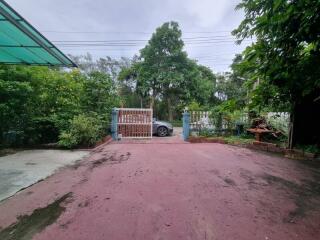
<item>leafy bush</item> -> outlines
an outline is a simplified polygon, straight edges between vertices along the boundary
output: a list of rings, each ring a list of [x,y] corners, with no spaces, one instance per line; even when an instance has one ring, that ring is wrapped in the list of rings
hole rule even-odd
[[[216,136],[216,134],[213,129],[203,128],[201,130],[200,128],[199,135],[200,136],[207,137],[211,137]]]
[[[199,105],[200,104],[194,101],[192,101],[187,107],[188,111],[201,111],[205,110]]]
[[[59,146],[67,148],[72,148],[78,146],[84,146],[86,147],[94,145],[99,139],[102,135],[102,127],[97,119],[93,117],[82,115],[78,115],[73,118],[70,122],[70,126],[69,130],[62,132],[59,137]]]
[[[221,109],[219,105],[211,111],[209,116],[211,124],[213,125],[214,133],[218,135],[226,135],[237,134],[237,126],[243,126],[242,128],[244,129],[248,127],[248,117],[246,112],[244,111],[237,110],[230,112],[227,110]]]
[[[239,136],[229,136],[224,138],[225,141],[229,144],[252,144],[255,140],[252,136],[244,134],[243,134]]]
[[[182,127],[183,125],[182,120],[175,120],[170,123],[175,127]]]
[[[93,118],[97,119],[97,127],[104,126],[106,129],[109,124],[111,116],[111,109],[119,105],[119,98],[115,83],[109,74],[102,71],[91,71],[84,72],[77,69],[70,71],[46,67],[16,66],[12,66],[2,65],[0,71],[0,145],[7,146],[29,146],[50,143],[55,143],[60,139],[62,145],[70,147],[81,141],[73,136],[71,132],[70,121],[76,116],[84,114]],[[85,145],[89,144],[84,140]]]
[[[71,149],[72,148],[78,145],[77,137],[74,135],[68,132],[62,132],[59,137],[60,141],[59,139],[58,145],[62,147]]]
[[[299,149],[303,150],[304,152],[311,153],[316,153],[314,154],[320,153],[320,148],[316,145],[297,145],[296,148]]]

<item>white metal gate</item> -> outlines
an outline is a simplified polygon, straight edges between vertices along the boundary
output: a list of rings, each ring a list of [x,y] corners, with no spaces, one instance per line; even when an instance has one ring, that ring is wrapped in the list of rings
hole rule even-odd
[[[210,122],[210,121],[209,117],[210,113],[209,111],[191,111],[190,114],[190,128],[193,130],[199,130],[205,128],[211,128],[212,126]]]
[[[152,109],[144,109],[124,108],[120,108],[118,109],[118,113],[117,128],[118,136],[122,138],[152,138],[152,123],[153,113]]]

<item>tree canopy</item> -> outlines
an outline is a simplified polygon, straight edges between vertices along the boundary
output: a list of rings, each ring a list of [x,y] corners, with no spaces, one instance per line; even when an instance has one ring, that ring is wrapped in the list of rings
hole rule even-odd
[[[311,93],[320,87],[320,69],[317,67],[320,63],[320,15],[318,14],[320,10],[320,2],[316,0],[298,0],[294,1],[282,0],[266,1],[242,0],[242,2],[236,7],[245,11],[245,17],[237,29],[233,31],[233,34],[238,37],[240,42],[245,38],[252,37],[256,38],[256,42],[246,49],[243,54],[244,60],[242,64],[242,72],[250,73],[251,80],[255,81],[259,78],[261,85],[259,91],[262,93],[261,86],[275,86],[268,96],[270,98],[276,92],[276,97],[283,102],[289,101],[294,102]]]
[[[215,82],[215,76],[209,68],[199,65],[193,60],[189,59],[187,53],[183,50],[184,44],[182,37],[182,33],[177,22],[167,22],[157,29],[145,47],[140,50],[140,54],[138,60],[129,68],[124,68],[120,74],[120,80],[135,79],[136,92],[144,99],[149,99],[147,104],[151,107],[154,107],[155,101],[160,99],[167,105],[167,116],[169,120],[173,121],[173,113],[178,107],[182,107],[195,100],[202,104],[207,104],[213,93],[213,89]]]
[[[319,104],[320,86],[320,38],[320,2],[316,0],[296,0],[292,1],[286,0],[260,1],[252,0],[244,0],[236,7],[245,11],[245,17],[237,29],[232,32],[241,42],[244,38],[255,37],[255,42],[243,52],[243,60],[238,66],[239,71],[247,75],[248,79],[247,85],[251,85],[252,91],[252,103],[256,106],[263,106],[272,105],[274,109],[283,109],[286,105],[291,114],[290,148],[295,143],[319,143],[320,128],[319,124],[320,118]]]

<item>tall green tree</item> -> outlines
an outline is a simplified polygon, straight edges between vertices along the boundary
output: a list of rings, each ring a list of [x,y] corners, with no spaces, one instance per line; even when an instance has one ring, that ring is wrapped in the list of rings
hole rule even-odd
[[[83,82],[83,94],[81,97],[81,104],[83,112],[90,114],[94,116],[104,122],[108,122],[110,120],[111,112],[112,108],[118,106],[120,101],[119,97],[117,95],[117,90],[115,85],[110,75],[104,72],[93,71],[88,74]]]
[[[191,101],[198,103],[202,107],[211,105],[215,103],[215,92],[214,92],[216,85],[217,76],[212,71],[212,70],[205,66],[199,65],[193,61],[190,62],[191,66],[187,70],[186,74],[187,83],[184,87],[184,102],[188,103]]]
[[[306,139],[320,142],[320,138],[314,135],[316,134],[320,135],[320,127],[315,130],[310,129],[306,131],[307,125],[303,124],[301,116],[304,114],[309,126],[314,124],[320,126],[315,122],[320,120],[319,105],[318,100],[320,89],[320,70],[319,66],[320,62],[320,2],[316,0],[297,0],[293,1],[285,0],[260,1],[252,0],[242,0],[238,7],[239,9],[243,9],[245,13],[245,18],[233,34],[239,38],[239,42],[245,38],[252,37],[256,37],[256,42],[244,51],[244,57],[243,70],[250,72],[252,80],[261,82],[259,89],[262,94],[267,88],[271,88],[278,99],[283,102],[287,101],[291,104],[292,120],[292,125],[295,121],[295,130],[292,129],[291,133],[297,133],[295,139],[300,140]],[[270,94],[264,96],[271,98]],[[311,134],[304,135],[307,132],[311,132]],[[294,141],[291,141],[290,146],[292,146]],[[302,113],[309,108],[308,112]],[[295,135],[291,135],[291,140]],[[312,111],[314,116],[319,117],[312,117]]]
[[[91,73],[92,72],[100,72],[108,74],[114,82],[117,82],[117,78],[122,68],[128,67],[132,64],[131,63],[132,60],[125,57],[121,57],[120,59],[116,59],[112,58],[109,56],[103,57],[96,59],[94,59],[90,53],[88,53],[84,55],[71,55],[69,56],[79,67],[81,71],[87,74]]]
[[[174,97],[182,84],[185,81],[183,71],[186,66],[188,61],[186,52],[183,51],[184,44],[182,40],[182,33],[177,22],[169,22],[163,24],[161,27],[157,28],[155,33],[154,33],[146,46],[140,52],[140,56],[142,61],[138,69],[139,73],[139,80],[141,87],[151,92],[151,96],[150,107],[153,107],[155,98],[162,97],[167,104],[168,110],[168,116],[169,120],[172,120],[172,102]]]
[[[134,62],[130,68],[125,68],[120,72],[119,79],[133,87],[141,99],[140,103],[145,103],[146,98],[148,102],[147,105],[158,112],[158,106],[155,106],[155,103],[159,103],[162,109],[166,107],[166,118],[172,121],[175,117],[175,113],[179,112],[183,107],[194,101],[198,102],[202,105],[208,104],[213,96],[213,90],[216,78],[210,69],[206,67],[198,65],[195,61],[188,58],[187,54],[184,50],[184,43],[182,39],[182,33],[177,22],[168,22],[157,28],[148,43],[140,52],[139,58]]]

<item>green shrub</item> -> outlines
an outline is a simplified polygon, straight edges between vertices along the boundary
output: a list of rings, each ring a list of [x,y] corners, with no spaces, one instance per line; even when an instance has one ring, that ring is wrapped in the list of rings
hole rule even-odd
[[[299,149],[303,150],[304,152],[311,153],[316,153],[314,154],[320,153],[320,148],[318,146],[314,145],[297,145],[296,148]]]
[[[175,120],[171,122],[170,122],[173,126],[174,127],[182,127],[183,125],[182,120]]]
[[[199,136],[207,137],[211,137],[216,136],[215,132],[211,129],[205,128],[203,128],[199,130]]]
[[[248,144],[252,144],[255,140],[252,136],[244,134],[243,135],[237,136],[229,136],[224,138],[225,141],[229,144],[244,144],[242,145]]]
[[[59,146],[67,148],[71,148],[78,145],[77,139],[76,136],[75,136],[70,133],[66,132],[62,132],[59,137],[59,143],[58,141]]]
[[[73,118],[70,122],[70,126],[69,130],[62,132],[59,137],[59,146],[67,148],[71,148],[79,146],[88,147],[93,145],[101,138],[102,134],[102,127],[99,122],[95,118],[88,116],[82,115],[78,115]]]

